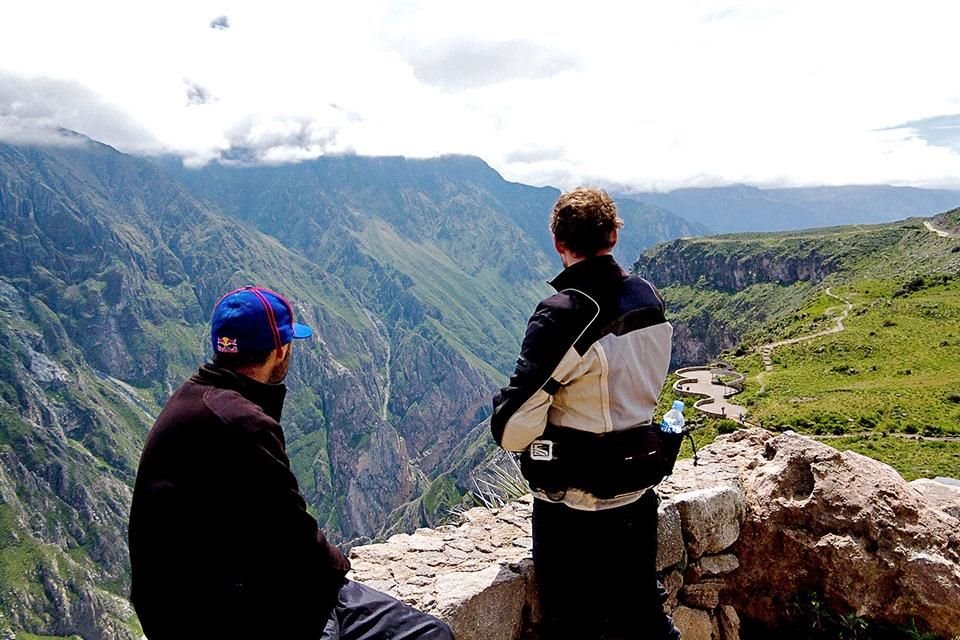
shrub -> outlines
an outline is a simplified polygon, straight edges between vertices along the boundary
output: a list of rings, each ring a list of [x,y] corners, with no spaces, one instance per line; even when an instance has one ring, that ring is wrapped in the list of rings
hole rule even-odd
[[[883,328],[884,327],[892,327],[897,326],[897,323],[891,319],[885,319],[882,323]]]
[[[717,422],[716,426],[718,434],[727,434],[732,433],[737,430],[742,426],[735,421],[731,420],[723,419]]]
[[[849,375],[855,375],[859,373],[859,370],[853,367],[848,364],[842,364],[834,366],[830,370],[831,372],[844,374]]]
[[[927,287],[928,285],[924,278],[921,276],[917,276],[898,289],[893,293],[893,297],[897,297],[918,291]]]

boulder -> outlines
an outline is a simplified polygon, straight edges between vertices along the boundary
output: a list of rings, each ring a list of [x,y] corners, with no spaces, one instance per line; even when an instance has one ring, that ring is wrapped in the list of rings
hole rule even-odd
[[[926,483],[909,485],[892,468],[852,452],[842,452],[790,432],[777,436],[758,428],[722,436],[701,451],[698,467],[687,460],[678,461],[674,474],[658,487],[661,498],[657,564],[669,595],[667,603],[685,640],[739,640],[741,617],[771,631],[790,627],[790,605],[816,591],[830,611],[897,625],[911,623],[950,639],[960,631],[960,522],[926,496]],[[536,582],[530,558],[531,497],[498,510],[474,509],[466,513],[459,525],[395,536],[383,543],[352,549],[353,577],[447,620],[461,640],[523,638],[538,621]]]
[[[714,556],[705,556],[692,564],[689,569],[690,576],[694,581],[698,581],[703,578],[707,578],[719,576],[735,571],[739,566],[739,562],[735,555],[731,554],[723,554]]]
[[[738,488],[731,486],[717,486],[681,494],[673,498],[679,512],[687,548],[692,558],[698,558],[706,554],[714,554],[722,552],[736,542],[740,533],[740,521],[743,517],[744,509],[744,495]]]
[[[405,602],[443,619],[450,625],[457,637],[466,640],[507,640],[518,637],[525,619],[536,615],[530,603],[536,599],[530,550],[530,532],[531,500],[529,496],[500,510],[473,509],[465,513],[459,526],[443,526],[436,529],[419,529],[412,534],[396,534],[383,543],[354,547],[351,551],[352,572],[348,577],[388,593]]]
[[[727,451],[738,459],[739,481],[746,497],[746,515],[735,550],[740,566],[730,577],[723,599],[740,613],[773,627],[784,624],[788,603],[812,592],[819,592],[831,610],[897,625],[915,620],[918,625],[950,638],[960,630],[960,521],[935,508],[889,466],[853,452],[840,452],[814,440],[789,432],[778,436],[755,429],[722,437],[712,447]]]
[[[713,622],[709,613],[705,611],[684,606],[680,606],[673,613],[673,622],[675,626],[680,632],[683,640],[713,640]]]
[[[658,549],[656,562],[658,571],[662,571],[667,568],[682,563],[686,557],[679,511],[675,502],[669,501],[660,505],[658,511],[658,524],[657,537]]]
[[[719,609],[717,618],[721,640],[740,640],[740,621],[739,616],[734,608],[730,606],[723,606]]]

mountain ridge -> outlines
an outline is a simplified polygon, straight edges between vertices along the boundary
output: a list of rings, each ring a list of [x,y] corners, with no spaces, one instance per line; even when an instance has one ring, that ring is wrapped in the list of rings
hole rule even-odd
[[[856,185],[809,187],[763,188],[742,184],[714,187],[677,189],[669,192],[628,192],[625,197],[662,207],[690,221],[706,225],[715,233],[797,230],[838,225],[884,223],[916,216],[934,215],[960,206],[960,180],[956,190],[940,189],[925,189],[887,185]]]
[[[544,280],[556,270],[542,243],[553,191],[504,182],[479,159],[417,163],[360,159],[319,163],[342,172],[336,180],[310,178],[312,168],[253,170],[255,189],[238,190],[245,211],[227,211],[212,198],[198,196],[156,162],[125,155],[94,141],[79,139],[66,147],[0,146],[0,498],[0,631],[116,640],[140,637],[125,595],[129,584],[125,541],[126,511],[142,439],[165,398],[208,354],[208,310],[224,291],[253,282],[272,287],[291,298],[298,318],[314,327],[316,338],[295,350],[284,420],[290,461],[312,512],[332,538],[354,543],[377,536],[391,512],[402,513],[393,526],[409,529],[441,519],[469,487],[470,461],[481,462],[492,446],[483,424],[493,389],[506,377],[528,313],[547,288]],[[690,225],[663,215],[643,233],[690,233]],[[544,229],[539,241],[525,232],[515,211],[526,212],[522,225]],[[252,173],[227,172],[244,184]],[[447,459],[454,452],[464,452],[464,462]]]

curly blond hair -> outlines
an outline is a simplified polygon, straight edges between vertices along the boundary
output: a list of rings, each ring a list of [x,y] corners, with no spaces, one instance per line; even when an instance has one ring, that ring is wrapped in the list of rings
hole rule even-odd
[[[603,189],[581,187],[572,191],[562,194],[554,206],[550,219],[550,229],[556,239],[569,250],[578,256],[591,257],[602,251],[611,249],[615,243],[614,232],[623,226],[623,220],[618,217],[615,203]]]

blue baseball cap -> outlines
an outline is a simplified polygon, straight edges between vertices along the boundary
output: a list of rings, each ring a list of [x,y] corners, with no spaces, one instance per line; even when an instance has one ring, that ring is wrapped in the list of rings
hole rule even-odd
[[[249,286],[227,293],[215,305],[212,318],[211,338],[214,353],[235,353],[264,352],[279,348],[295,339],[305,339],[313,334],[309,326],[293,322],[293,311],[289,302],[276,292],[260,287]]]

